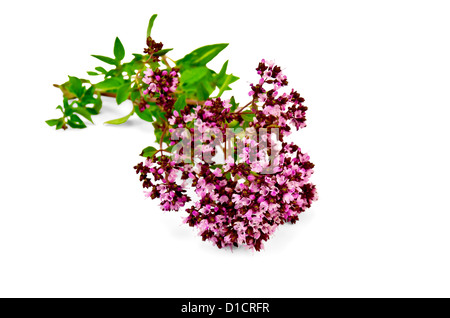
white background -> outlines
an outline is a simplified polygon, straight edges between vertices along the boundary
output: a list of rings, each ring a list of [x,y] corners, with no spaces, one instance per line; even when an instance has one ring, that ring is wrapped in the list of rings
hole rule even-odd
[[[2,74],[1,78],[0,253],[0,296],[48,297],[375,297],[450,296],[450,237],[448,124],[450,112],[449,91],[450,78],[449,5],[446,1],[73,1],[3,1],[0,8]],[[159,14],[152,34],[168,48],[175,47],[170,57],[178,59],[201,45],[225,42],[231,45],[210,65],[217,70],[228,58],[230,71],[242,79],[233,85],[237,101],[246,102],[249,82],[256,80],[255,68],[261,58],[273,59],[283,67],[291,85],[307,99],[309,126],[298,134],[297,144],[310,154],[317,168],[312,181],[317,184],[320,200],[301,217],[299,224],[282,226],[261,252],[220,250],[202,241],[192,229],[181,223],[183,213],[162,213],[156,201],[146,200],[133,167],[140,159],[138,153],[153,141],[151,126],[135,117],[122,127],[106,127],[103,122],[129,112],[130,104],[116,106],[113,101],[105,103],[103,113],[85,130],[55,131],[43,122],[60,114],[54,109],[62,101],[60,92],[50,85],[67,81],[67,75],[86,77],[86,71],[100,65],[90,54],[111,55],[115,37],[120,36],[128,55],[142,52],[148,20],[153,13]]]

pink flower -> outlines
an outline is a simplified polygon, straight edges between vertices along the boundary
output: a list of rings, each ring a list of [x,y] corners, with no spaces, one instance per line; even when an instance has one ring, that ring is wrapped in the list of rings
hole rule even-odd
[[[265,201],[264,201],[260,203],[260,207],[261,211],[266,212],[268,210],[269,206],[269,204]]]
[[[265,186],[264,185],[261,189],[261,193],[263,196],[267,196],[270,192],[270,190]]]
[[[210,183],[206,185],[205,187],[209,193],[210,192],[211,192],[215,190],[215,188],[214,184]]]
[[[206,182],[204,178],[201,178],[198,180],[197,187],[204,187],[206,184]]]
[[[241,198],[240,202],[241,204],[246,206],[250,205],[251,201],[249,198]]]
[[[280,175],[277,175],[276,179],[277,179],[278,184],[281,185],[285,184],[287,181],[287,180],[284,176]]]
[[[270,193],[272,196],[276,196],[279,192],[279,189],[276,187],[272,188],[272,189]]]
[[[145,71],[144,70],[144,75],[147,77],[152,77],[154,74],[153,70],[149,68]]]
[[[194,119],[196,118],[192,115],[190,114],[188,115],[184,115],[183,118],[184,122],[187,123],[193,120]]]
[[[269,209],[268,207],[269,212],[276,212],[280,206],[279,204],[271,203],[273,204],[269,204]]]
[[[216,168],[213,172],[213,174],[217,177],[221,177],[222,175],[222,170],[220,168]]]
[[[150,91],[152,92],[156,92],[157,88],[156,84],[154,83],[150,83],[149,88]]]
[[[291,193],[287,193],[283,195],[283,200],[285,203],[289,203],[294,200],[294,198]]]
[[[231,156],[227,158],[225,162],[226,162],[226,164],[230,166],[234,166],[234,160]]]
[[[225,100],[223,103],[224,108],[226,109],[230,109],[232,106],[230,102],[230,100]]]
[[[220,203],[225,203],[229,201],[229,198],[227,196],[223,195],[222,195],[219,200]]]
[[[236,204],[240,203],[241,199],[240,195],[236,194],[233,194],[232,197],[232,202]]]
[[[251,164],[251,168],[253,172],[260,173],[263,169],[263,168],[259,162],[254,162]]]
[[[249,188],[250,191],[255,192],[259,192],[259,186],[255,183],[251,183],[251,184]]]
[[[168,177],[168,181],[171,182],[175,182],[175,181],[177,177],[177,170],[172,170],[169,175]]]

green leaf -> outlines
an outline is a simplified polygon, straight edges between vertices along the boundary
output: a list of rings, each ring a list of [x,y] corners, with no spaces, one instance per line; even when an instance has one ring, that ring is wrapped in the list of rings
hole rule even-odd
[[[131,93],[130,97],[131,99],[131,101],[135,101],[142,96],[141,95],[141,94],[139,90],[135,88]]]
[[[136,71],[138,71],[142,69],[144,65],[143,62],[132,60],[131,62],[127,63],[123,63],[123,71],[124,71],[130,76],[131,76],[135,75]]]
[[[153,54],[155,56],[162,56],[173,50],[174,49],[164,49],[162,50],[161,50]]]
[[[62,128],[63,128],[64,124],[64,118],[61,118],[58,122],[56,126],[56,130],[58,130]]]
[[[155,19],[157,18],[157,14],[154,14],[150,19],[147,31],[147,37],[151,36],[151,32],[154,24]]]
[[[95,84],[95,87],[99,90],[107,90],[116,89],[122,86],[123,83],[124,82],[116,78],[109,78],[111,79],[107,79],[99,83]]]
[[[69,88],[69,83],[67,82],[63,84],[59,86],[59,87],[63,94],[63,97],[68,99],[72,99],[76,97],[73,93],[69,91],[68,86]]]
[[[235,98],[233,95],[230,100],[230,103],[232,106],[230,109],[231,112],[234,112],[236,110],[239,105],[239,103],[236,103]]]
[[[63,101],[64,109],[63,113],[65,117],[72,115],[73,111],[73,107],[72,106],[75,102],[74,100],[70,105],[67,98],[64,98]]]
[[[84,123],[77,115],[73,114],[69,117],[69,118],[68,122],[69,126],[73,128],[80,129],[86,128],[86,126]]]
[[[93,98],[89,103],[86,104],[93,104],[93,107],[89,107],[85,108],[89,111],[90,114],[95,115],[99,114],[102,107],[102,100],[100,94],[97,98]]]
[[[102,67],[96,67],[95,70],[96,70],[102,73],[102,74],[106,74],[107,73],[106,69],[105,69]]]
[[[82,107],[76,107],[78,108],[74,108],[73,111],[75,113],[77,113],[81,115],[91,122],[92,123],[93,123],[92,119],[91,114],[86,108]]]
[[[255,116],[255,114],[241,114],[241,118],[242,117],[244,121],[248,122],[252,122]]]
[[[217,86],[221,92],[219,96],[223,95],[223,91],[230,90],[232,89],[228,86],[232,83],[240,79],[232,74],[228,75],[226,73],[228,65],[228,61],[226,61],[222,67],[220,72],[215,77],[215,82]]]
[[[233,120],[232,122],[228,124],[228,125],[229,128],[233,128],[237,126],[238,126],[239,122],[237,120]]]
[[[219,73],[217,77],[220,78],[224,78],[222,77],[226,76],[226,72],[228,64],[229,61],[227,60],[222,67],[220,72]]]
[[[154,118],[157,120],[164,121],[166,120],[165,116],[165,112],[161,111],[161,109],[155,104],[157,103],[152,103],[149,109],[149,110]],[[155,132],[156,134],[156,131]]]
[[[228,44],[223,43],[219,44],[209,45],[199,48],[188,54],[182,59],[177,61],[176,64],[182,66],[186,65],[199,66],[205,66],[209,62],[228,46]]]
[[[151,113],[150,109],[147,109],[142,112],[140,111],[138,106],[134,106],[135,112],[138,116],[139,117],[143,120],[149,122],[154,122],[154,120]]]
[[[138,61],[142,61],[144,59],[144,55],[140,54],[133,53],[132,55],[134,56],[134,60]]]
[[[218,93],[217,97],[221,97],[225,90],[229,89],[228,86],[231,82],[232,78],[233,80],[233,75],[227,75],[223,83],[219,89],[219,93]]]
[[[167,147],[165,151],[171,153],[174,147],[174,145]]]
[[[122,61],[125,56],[125,50],[123,46],[123,45],[118,37],[116,37],[115,41],[114,50],[114,54],[116,61]]]
[[[59,120],[60,119],[50,119],[52,120],[47,120],[46,122],[50,127],[55,126],[58,124]]]
[[[149,62],[148,62],[150,66],[151,69],[155,69],[160,67],[160,63],[159,62],[155,62],[151,61]]]
[[[186,101],[186,96],[184,95],[180,95],[174,105],[174,109],[178,111],[182,109],[187,106]]]
[[[69,106],[68,99],[66,98],[64,98],[63,101],[64,108],[68,108]]]
[[[109,121],[105,122],[105,124],[118,125],[122,124],[128,121],[128,120],[134,113],[134,107],[131,112],[131,113],[124,117]]]
[[[101,75],[99,73],[91,71],[88,71],[87,74],[91,76],[96,76]]]
[[[224,77],[218,78],[217,85],[218,87],[222,87],[223,86],[225,81],[229,81],[228,82],[227,86],[225,86],[225,90],[231,90],[231,89],[228,85],[233,83],[240,79],[239,78],[239,77],[234,76],[233,74],[228,74],[230,75],[225,75]]]
[[[130,94],[131,89],[130,85],[132,84],[130,83],[125,83],[117,90],[117,94],[116,99],[118,105],[122,104],[123,102],[127,100]]]
[[[214,87],[209,83],[205,81],[204,81],[200,83],[197,88],[197,98],[202,101],[204,101],[208,99],[211,94],[214,90]]]
[[[114,65],[118,65],[118,62],[114,59],[107,57],[99,55],[92,55],[92,57],[96,58],[108,64]]]
[[[84,94],[82,99],[81,100],[83,103],[85,100],[89,100],[95,97],[93,97],[93,96],[95,92],[95,88],[94,85],[91,85]]]
[[[144,157],[149,158],[153,157],[159,150],[153,147],[148,147],[144,149],[143,150],[140,155],[140,156]]]
[[[187,69],[181,73],[181,81],[185,84],[196,83],[200,81],[205,77],[210,74],[211,71],[205,66],[201,66],[199,67],[195,67]]]
[[[84,92],[84,88],[82,85],[82,81],[78,78],[69,76],[69,91],[73,93],[76,97],[80,98],[83,94]]]

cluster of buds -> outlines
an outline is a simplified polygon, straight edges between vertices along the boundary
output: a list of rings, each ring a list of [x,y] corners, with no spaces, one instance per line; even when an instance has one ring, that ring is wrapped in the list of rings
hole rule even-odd
[[[155,41],[150,37],[148,37],[147,40],[147,48],[144,49],[144,53],[149,55],[151,58],[153,62],[158,62],[160,59],[160,57],[156,55],[155,54],[160,51],[161,51],[163,47],[163,43],[158,43]]]

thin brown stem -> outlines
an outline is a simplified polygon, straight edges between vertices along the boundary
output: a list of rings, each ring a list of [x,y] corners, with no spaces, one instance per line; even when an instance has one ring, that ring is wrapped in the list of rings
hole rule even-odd
[[[241,108],[237,113],[237,114],[241,113],[244,109],[253,104],[253,101],[250,102]]]
[[[96,94],[100,94],[102,96],[114,98],[116,98],[117,95],[115,93],[103,92],[95,91]],[[186,101],[187,104],[192,105],[198,105],[196,104],[203,105],[204,103],[204,101],[199,101],[188,99]],[[149,102],[157,102],[157,98],[151,98],[150,97]],[[56,84],[53,84],[54,87],[59,88],[60,88],[60,85]],[[70,99],[74,99],[77,97],[72,97],[74,98],[70,98]],[[131,96],[127,99],[131,100]]]

